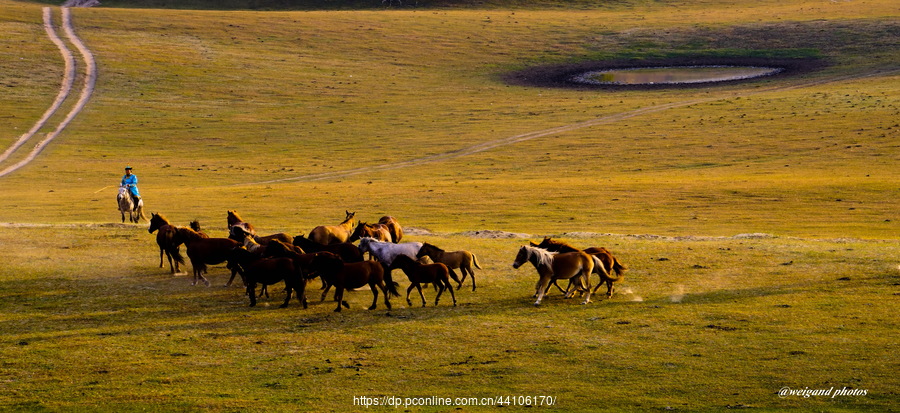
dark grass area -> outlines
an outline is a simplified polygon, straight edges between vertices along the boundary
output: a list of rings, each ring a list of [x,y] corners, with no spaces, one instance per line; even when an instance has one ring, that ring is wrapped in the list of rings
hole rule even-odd
[[[792,59],[745,57],[676,57],[672,58],[629,59],[598,61],[590,61],[562,64],[536,66],[503,75],[503,80],[509,84],[523,86],[581,89],[623,89],[636,90],[670,88],[686,88],[709,87],[717,84],[726,85],[751,82],[779,77],[786,77],[818,70],[827,66],[827,60],[815,58],[802,58]],[[779,68],[784,70],[776,74],[757,78],[714,83],[633,85],[596,84],[588,84],[571,81],[573,77],[586,72],[608,69],[651,67],[675,67],[677,66],[750,66]]]

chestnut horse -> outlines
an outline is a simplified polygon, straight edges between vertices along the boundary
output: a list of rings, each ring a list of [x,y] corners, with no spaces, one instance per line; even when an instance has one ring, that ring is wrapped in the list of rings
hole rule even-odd
[[[242,247],[238,247],[232,250],[229,257],[241,269],[249,298],[251,307],[256,305],[256,299],[255,288],[258,283],[263,285],[263,287],[284,281],[285,285],[286,298],[280,308],[287,307],[294,291],[296,292],[297,300],[301,302],[303,308],[307,308],[307,301],[305,297],[305,288],[306,282],[297,271],[293,260],[285,257],[269,258],[262,258]]]
[[[368,284],[374,296],[372,304],[368,309],[372,310],[377,307],[378,289],[382,290],[386,307],[390,310],[391,306],[389,299],[390,295],[399,296],[397,289],[398,284],[392,281],[389,275],[386,275],[381,264],[371,261],[365,261],[354,263],[344,263],[337,255],[326,252],[321,252],[314,257],[311,264],[313,270],[319,272],[320,276],[336,287],[335,299],[338,303],[335,312],[340,312],[342,306],[349,308],[349,304],[343,300],[344,290],[351,290],[362,287]]]
[[[266,236],[259,236],[248,232],[243,226],[237,225],[231,227],[229,238],[241,242],[246,242],[245,239],[250,239],[256,243],[263,246],[267,245],[271,240],[278,240],[289,244],[293,242],[293,237],[286,233],[278,233]]]
[[[315,242],[326,245],[347,242],[355,225],[354,217],[356,212],[345,211],[346,217],[341,224],[333,226],[319,226],[314,228],[310,233],[308,238]]]
[[[472,268],[473,263],[476,268],[481,269],[474,254],[468,251],[463,250],[452,252],[447,252],[429,243],[424,243],[422,247],[416,256],[420,258],[427,256],[435,263],[444,263],[449,269],[450,275],[458,284],[457,289],[460,289],[467,275],[471,275],[473,284],[472,291],[476,290],[475,278],[475,274]],[[459,269],[462,274],[462,279],[459,279],[453,269]]]
[[[586,293],[586,297],[582,304],[590,304],[590,275],[593,271],[594,261],[591,256],[581,251],[565,253],[554,253],[526,245],[520,248],[512,267],[517,269],[526,262],[530,262],[538,272],[539,280],[536,285],[536,291],[537,301],[533,304],[540,305],[551,281],[558,279],[577,279]],[[570,298],[574,291],[567,293],[566,298]]]
[[[391,241],[394,243],[399,243],[403,236],[403,231],[401,226],[398,220],[391,216],[384,216],[378,220],[378,224],[387,226],[388,230],[391,235]]]
[[[347,240],[347,242],[353,242],[361,238],[366,237],[373,238],[380,241],[393,242],[391,233],[386,225],[380,224],[370,224],[363,222],[359,222],[355,229]]]
[[[435,301],[435,306],[439,304],[439,299],[444,290],[449,290],[453,301],[453,306],[457,306],[454,290],[449,280],[449,269],[444,263],[423,264],[405,255],[401,255],[393,260],[391,268],[400,268],[407,276],[411,284],[407,290],[406,299],[409,306],[413,306],[409,296],[413,288],[417,289],[420,295],[422,302],[422,306],[426,307],[426,301],[421,286],[422,283],[432,283],[439,289]]]
[[[582,251],[597,258],[602,264],[601,269],[595,269],[594,273],[598,274],[600,278],[600,283],[594,288],[594,293],[605,283],[608,289],[607,294],[607,298],[611,298],[614,292],[614,288],[613,283],[624,280],[624,272],[627,271],[627,267],[619,262],[606,248],[600,247],[591,247]],[[567,252],[579,251],[579,249],[571,245],[564,242],[553,240],[549,237],[545,237],[540,244],[531,243],[531,245],[548,250],[548,251]],[[615,272],[615,277],[611,274]]]
[[[256,231],[252,224],[243,221],[243,219],[238,215],[236,210],[227,210],[227,227],[229,231],[229,238],[234,234],[233,229],[235,227],[239,227],[245,232],[255,236],[256,235]]]
[[[184,239],[177,231],[177,227],[171,224],[163,215],[156,213],[151,213],[150,225],[147,232],[152,233],[157,230],[156,241],[160,250],[160,268],[164,267],[163,255],[165,255],[170,265],[172,275],[178,275],[182,274],[180,266],[186,263],[180,252],[180,245],[184,243]],[[200,234],[205,237],[205,234]]]
[[[230,252],[241,245],[238,242],[227,238],[205,238],[198,233],[189,228],[183,227],[178,227],[177,232],[184,240],[184,242],[187,246],[187,254],[191,262],[193,269],[193,280],[191,285],[196,285],[197,282],[201,280],[209,287],[210,283],[202,274],[207,271],[207,265],[214,265],[227,261]],[[232,276],[226,286],[230,286],[235,274],[238,271],[236,267],[229,265],[229,267],[232,271]]]

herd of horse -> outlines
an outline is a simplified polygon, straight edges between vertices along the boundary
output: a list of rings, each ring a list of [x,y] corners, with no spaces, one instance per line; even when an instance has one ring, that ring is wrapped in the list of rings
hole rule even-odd
[[[444,292],[450,292],[453,306],[457,305],[455,290],[460,290],[468,276],[472,281],[472,291],[476,290],[474,268],[482,269],[474,253],[467,251],[446,251],[432,244],[417,242],[402,242],[403,230],[398,220],[390,216],[384,216],[375,224],[356,221],[355,212],[345,211],[345,218],[340,224],[316,226],[307,236],[282,233],[260,236],[253,225],[245,221],[233,209],[227,212],[228,237],[210,237],[202,231],[198,222],[193,220],[188,227],[175,226],[161,214],[151,213],[149,233],[155,233],[160,253],[159,267],[163,269],[166,258],[172,274],[181,274],[186,261],[179,248],[185,244],[187,257],[192,267],[192,285],[202,282],[208,287],[211,282],[204,276],[209,266],[225,263],[232,275],[225,286],[230,286],[238,274],[242,279],[251,306],[256,305],[258,296],[268,295],[267,286],[283,282],[286,294],[282,307],[287,307],[293,296],[307,309],[306,286],[310,279],[321,278],[323,302],[333,286],[337,312],[350,306],[344,299],[344,292],[368,286],[374,298],[369,309],[376,309],[380,290],[386,307],[391,310],[390,297],[399,297],[398,283],[393,280],[392,271],[399,268],[411,283],[406,292],[407,305],[412,306],[411,291],[416,288],[424,307],[426,302],[422,286],[430,284],[438,291],[434,301],[436,307]],[[625,268],[606,248],[579,249],[545,237],[541,243],[532,243],[521,247],[513,264],[514,269],[530,261],[540,276],[535,288],[535,305],[539,305],[551,286],[555,285],[568,298],[578,294],[583,294],[585,305],[601,285],[607,284],[607,298],[613,296],[613,283],[623,280]],[[597,274],[601,282],[591,291],[591,274]],[[556,280],[569,280],[569,285],[564,290]]]

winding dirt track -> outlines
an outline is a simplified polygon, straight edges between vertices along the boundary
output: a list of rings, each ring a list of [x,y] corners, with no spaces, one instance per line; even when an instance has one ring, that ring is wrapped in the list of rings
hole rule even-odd
[[[7,167],[0,172],[0,177],[5,176],[23,167],[33,161],[37,156],[83,109],[92,95],[97,80],[97,67],[92,54],[77,36],[74,31],[69,8],[61,8],[63,28],[70,43],[74,45],[81,55],[85,65],[84,85],[79,99],[64,119],[55,129],[38,142],[28,154],[20,161]],[[76,65],[74,55],[57,34],[52,23],[52,9],[44,6],[43,11],[44,27],[50,39],[59,49],[65,62],[65,71],[61,86],[60,91],[52,105],[30,130],[9,147],[0,157],[0,165],[4,162],[15,152],[34,137],[38,130],[44,127],[51,116],[60,108],[71,92],[76,75]]]

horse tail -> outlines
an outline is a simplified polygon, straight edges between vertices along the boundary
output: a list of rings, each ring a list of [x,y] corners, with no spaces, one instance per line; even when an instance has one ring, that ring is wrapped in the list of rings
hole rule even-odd
[[[624,265],[619,262],[614,256],[613,259],[613,269],[616,273],[619,279],[624,276],[624,272],[628,270],[628,268]]]
[[[389,269],[385,274],[385,283],[389,294],[395,297],[400,297],[400,294],[398,290],[399,284],[392,279],[391,271]]]
[[[475,254],[471,254],[472,256],[472,261],[476,268],[481,269],[483,268],[478,264],[477,259]]]
[[[181,254],[180,252],[180,248],[177,246],[173,247],[175,248],[170,247],[166,248],[167,252],[169,253],[173,260],[175,260],[178,264],[182,265],[186,264],[184,258]]]

